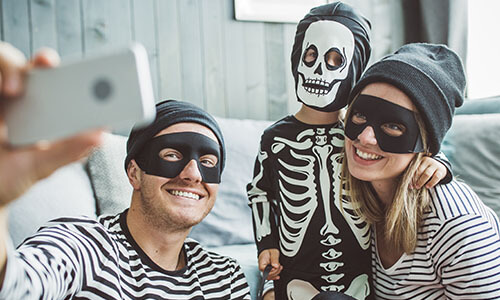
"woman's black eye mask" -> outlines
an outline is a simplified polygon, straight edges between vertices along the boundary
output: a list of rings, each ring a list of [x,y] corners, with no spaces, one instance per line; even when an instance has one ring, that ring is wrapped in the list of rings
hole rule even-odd
[[[347,137],[352,140],[356,140],[367,126],[371,126],[375,134],[379,146],[383,151],[393,153],[414,153],[424,151],[417,120],[415,118],[414,112],[396,104],[377,97],[360,94],[352,105],[351,111],[351,115],[347,117],[345,131]],[[392,123],[401,124],[406,127],[406,131],[400,136],[391,136],[385,133],[382,129],[383,124]],[[352,120],[353,116],[353,112],[358,112],[366,117],[366,121],[362,124],[355,124]]]
[[[169,178],[174,178],[178,176],[190,161],[194,159],[197,163],[203,182],[208,183],[220,183],[221,179],[220,160],[220,147],[218,143],[205,135],[193,132],[181,132],[162,135],[155,137],[146,144],[139,155],[135,159],[140,168],[147,174]],[[171,148],[176,150],[182,154],[182,158],[178,161],[167,161],[160,157],[160,151],[166,148]],[[212,167],[207,167],[200,163],[200,158],[209,154],[217,156],[217,164]]]

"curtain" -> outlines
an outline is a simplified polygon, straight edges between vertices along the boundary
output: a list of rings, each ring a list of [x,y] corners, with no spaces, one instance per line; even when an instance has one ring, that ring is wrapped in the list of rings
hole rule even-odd
[[[465,64],[467,52],[468,14],[468,0],[400,0],[403,13],[404,31],[404,40],[406,43],[413,42],[424,42],[446,44],[460,56]]]

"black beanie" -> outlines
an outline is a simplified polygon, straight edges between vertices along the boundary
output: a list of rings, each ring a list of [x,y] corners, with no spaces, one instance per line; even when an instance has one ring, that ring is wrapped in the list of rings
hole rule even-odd
[[[350,97],[350,101],[370,83],[381,82],[389,83],[404,92],[413,101],[424,121],[428,134],[429,150],[433,156],[438,153],[443,139],[451,124],[455,109],[463,104],[466,81],[463,65],[458,55],[446,46],[432,44],[416,43],[403,46],[394,53],[383,58],[378,62],[368,68],[354,88]]]
[[[200,108],[188,102],[173,100],[166,100],[156,104],[156,117],[153,123],[145,127],[133,128],[129,136],[127,143],[127,155],[125,161],[125,170],[127,170],[128,163],[139,154],[145,144],[161,131],[166,128],[177,123],[186,122],[194,122],[205,126],[213,132],[219,141],[221,150],[221,173],[225,163],[225,146],[223,137],[219,126],[212,116]]]
[[[327,20],[339,22],[345,26],[353,33],[354,39],[354,51],[347,78],[343,80],[340,86],[335,99],[332,103],[322,108],[314,107],[315,110],[326,111],[336,111],[346,106],[351,89],[355,83],[361,76],[368,63],[371,52],[370,38],[371,28],[370,22],[361,13],[345,3],[339,2],[335,2],[312,8],[310,11],[298,24],[292,49],[291,58],[291,68],[295,83],[295,88],[297,91],[298,77],[298,66],[303,52],[302,45],[306,31],[312,23],[323,20]]]

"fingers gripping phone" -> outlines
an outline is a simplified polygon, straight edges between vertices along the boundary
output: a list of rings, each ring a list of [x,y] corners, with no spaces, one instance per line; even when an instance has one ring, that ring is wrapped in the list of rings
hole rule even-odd
[[[34,143],[41,140],[50,140],[66,137],[87,129],[104,127],[118,130],[130,128],[137,123],[142,123],[146,124],[155,119],[155,104],[147,53],[143,46],[139,44],[135,44],[130,47],[97,57],[89,58],[76,62],[64,64],[59,67],[46,69],[34,69],[28,73],[25,92],[21,98],[15,100],[8,106],[5,118],[8,129],[9,142],[14,145],[22,145]]]

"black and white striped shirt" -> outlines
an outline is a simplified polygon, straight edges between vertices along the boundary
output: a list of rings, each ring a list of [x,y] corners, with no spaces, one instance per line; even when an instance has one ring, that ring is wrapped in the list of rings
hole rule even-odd
[[[372,262],[375,292],[378,299],[424,299],[428,300],[437,299],[500,299],[500,231],[498,218],[492,210],[485,206],[473,191],[466,184],[455,181],[445,185],[439,185],[430,190],[432,199],[429,210],[425,213],[423,223],[419,229],[416,250],[410,255],[404,254],[394,265],[386,269],[381,264],[376,249],[375,234],[372,235]]]
[[[167,271],[160,268],[139,248],[127,229],[125,213],[117,215],[100,217],[97,221],[87,218],[63,218],[52,221],[46,227],[42,227],[37,234],[25,241],[16,251],[11,246],[8,252],[6,276],[0,295],[0,299],[250,299],[249,288],[243,273],[237,263],[232,259],[205,250],[194,240],[187,239],[184,245],[187,265],[179,271]]]

